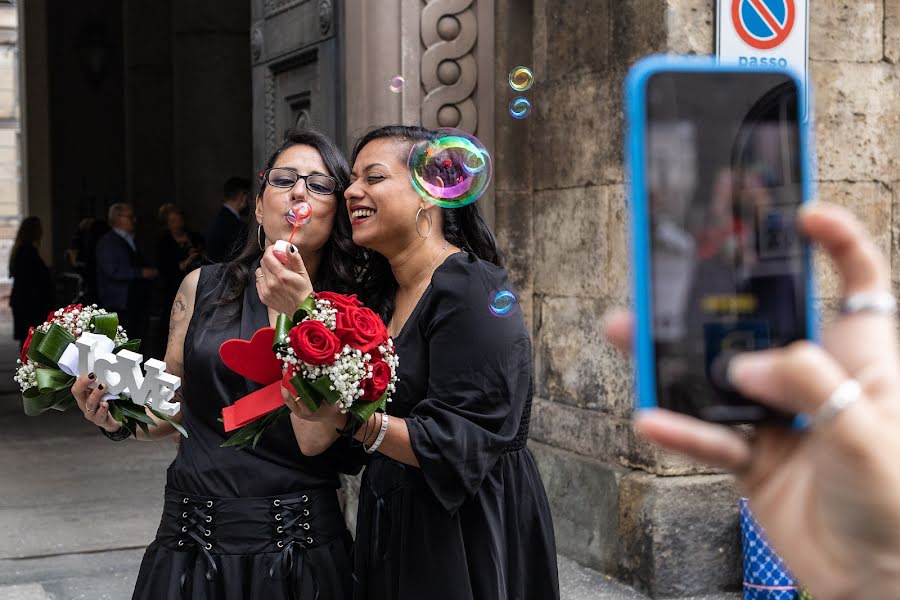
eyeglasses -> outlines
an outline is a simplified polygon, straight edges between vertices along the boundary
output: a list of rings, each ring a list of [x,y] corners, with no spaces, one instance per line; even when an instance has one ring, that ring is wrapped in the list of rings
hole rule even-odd
[[[320,174],[300,175],[296,170],[288,168],[270,168],[259,175],[264,179],[268,184],[280,188],[293,188],[300,179],[304,180],[307,190],[315,194],[325,196],[333,194],[337,187],[337,181],[333,178],[329,176]]]

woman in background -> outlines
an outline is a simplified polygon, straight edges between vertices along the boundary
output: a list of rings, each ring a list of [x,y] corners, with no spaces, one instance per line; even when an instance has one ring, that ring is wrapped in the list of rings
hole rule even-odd
[[[42,227],[39,217],[32,216],[24,219],[19,227],[9,260],[9,274],[13,281],[10,301],[14,322],[14,339],[18,340],[21,348],[28,335],[30,328],[40,325],[54,307],[54,290],[50,272],[38,251],[42,236]]]

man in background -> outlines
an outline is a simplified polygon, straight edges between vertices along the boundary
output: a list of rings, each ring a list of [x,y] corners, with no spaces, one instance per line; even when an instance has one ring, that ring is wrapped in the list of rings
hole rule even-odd
[[[246,243],[247,233],[247,227],[244,217],[248,207],[250,187],[250,180],[240,177],[231,177],[224,183],[224,199],[222,207],[210,225],[207,235],[207,256],[212,263],[229,262],[240,253]]]
[[[147,266],[136,245],[134,235],[136,219],[132,205],[125,203],[116,203],[109,207],[108,219],[111,230],[101,237],[96,246],[97,278],[97,289],[101,308],[118,313],[120,323],[127,331],[129,338],[146,338],[149,320],[151,291],[149,282],[158,276],[157,269]]]

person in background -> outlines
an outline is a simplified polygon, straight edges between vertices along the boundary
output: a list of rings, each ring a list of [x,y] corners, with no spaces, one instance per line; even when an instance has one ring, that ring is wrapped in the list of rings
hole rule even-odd
[[[66,258],[70,267],[82,277],[82,302],[86,304],[98,303],[96,276],[97,270],[96,247],[100,238],[108,232],[110,228],[106,220],[93,217],[85,217],[80,222],[77,230],[73,236],[70,246],[66,251]]]
[[[170,317],[169,307],[171,307],[182,281],[186,275],[201,265],[205,246],[203,237],[197,233],[186,229],[183,211],[172,203],[162,204],[159,210],[159,217],[165,229],[157,243],[156,254],[156,263],[159,270],[162,287],[161,304],[164,308],[161,315],[159,340],[167,340]]]
[[[741,393],[779,410],[808,416],[811,425],[804,429],[758,427],[749,438],[730,428],[661,409],[642,410],[636,417],[637,432],[660,446],[734,473],[741,491],[772,544],[799,581],[818,600],[881,600],[900,598],[900,412],[900,362],[897,339],[896,301],[892,293],[890,268],[856,218],[843,208],[822,205],[803,209],[800,220],[801,231],[825,250],[841,275],[843,299],[840,314],[823,329],[820,345],[806,341],[781,348],[737,355],[728,366],[728,380]],[[617,310],[605,317],[606,336],[621,350],[631,352],[633,315]]]
[[[96,250],[97,262],[97,282],[100,307],[112,312],[118,313],[120,324],[126,329],[131,339],[142,339],[146,336],[149,319],[149,281],[154,279],[159,275],[157,269],[149,267],[141,255],[135,241],[134,235],[136,219],[132,206],[126,203],[116,203],[109,207],[108,220],[112,229],[98,241]]]
[[[19,227],[9,260],[9,274],[13,281],[10,300],[14,323],[14,339],[18,340],[21,348],[29,334],[30,328],[42,324],[50,311],[54,308],[54,288],[50,272],[38,251],[42,237],[42,226],[39,217],[32,216],[24,219]]]
[[[224,183],[224,199],[222,207],[210,225],[207,234],[207,253],[209,260],[213,263],[222,263],[231,261],[239,254],[241,249],[245,246],[247,237],[247,227],[243,215],[248,206],[250,183],[248,179],[240,177],[231,177]]]

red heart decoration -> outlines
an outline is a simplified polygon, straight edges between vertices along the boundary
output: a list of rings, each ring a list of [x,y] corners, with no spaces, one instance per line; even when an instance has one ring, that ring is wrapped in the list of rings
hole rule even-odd
[[[272,349],[275,333],[274,328],[268,327],[256,331],[250,341],[239,339],[231,339],[222,343],[219,350],[220,356],[227,367],[233,371],[257,383],[265,385],[278,381],[282,378],[281,363],[276,357]]]

